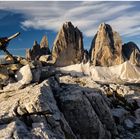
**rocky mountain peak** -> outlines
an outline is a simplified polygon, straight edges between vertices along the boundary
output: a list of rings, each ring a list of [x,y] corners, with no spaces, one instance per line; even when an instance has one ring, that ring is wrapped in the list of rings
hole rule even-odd
[[[138,47],[132,42],[122,45],[122,41],[120,35],[115,31],[113,29],[110,25],[105,23],[101,23],[98,28],[98,30],[95,36],[92,41],[90,50],[89,52],[84,50],[83,43],[83,39],[82,32],[69,21],[63,24],[58,33],[54,42],[52,50],[52,55],[49,47],[48,40],[46,36],[43,36],[42,41],[41,39],[40,45],[35,41],[32,49],[28,49],[26,52],[26,55],[28,59],[32,60],[42,58],[39,60],[42,60],[48,63],[48,60],[51,60],[51,63],[55,64],[55,66],[67,66],[69,65],[81,63],[81,62],[86,63],[90,60],[91,64],[91,65],[100,66],[112,66],[121,64],[125,61],[129,59],[131,63],[138,65],[140,65],[140,52]]]
[[[49,47],[48,40],[46,36],[43,36],[43,37],[40,43],[40,49],[41,55],[50,55],[51,53]]]
[[[133,42],[127,42],[129,43],[125,43],[122,48],[122,50],[127,60],[129,60],[132,64],[136,64],[136,65],[140,66],[140,51],[137,45]]]
[[[35,40],[33,44],[33,46],[38,46],[38,44],[36,40]]]
[[[36,40],[35,40],[33,44],[33,49],[32,50],[35,51],[34,49],[39,49],[40,47],[40,46]]]
[[[52,56],[56,66],[65,66],[82,62],[84,50],[83,47],[83,38],[82,34],[78,28],[73,26],[71,22],[65,22],[62,26],[57,35],[56,39],[55,39],[52,51]]]
[[[42,55],[46,55],[50,54],[50,50],[48,44],[48,40],[46,36],[43,36],[42,40],[41,41],[39,45],[38,42],[35,40],[32,48],[30,49],[26,49],[26,58],[29,60],[34,60],[39,59]]]
[[[109,24],[103,23],[101,23],[98,28],[98,31],[100,31],[104,29],[105,30],[112,30],[112,28]]]
[[[49,46],[47,37],[44,35],[40,43],[40,48],[48,48]]]
[[[69,21],[67,23],[66,21],[63,25],[64,28],[74,27],[72,23]]]
[[[99,25],[98,31],[95,36],[93,40],[91,45],[90,54],[91,60],[94,65],[103,66],[110,66],[120,64],[124,62],[124,59],[122,53],[122,41],[120,35],[116,32],[114,31],[110,25],[103,23]]]

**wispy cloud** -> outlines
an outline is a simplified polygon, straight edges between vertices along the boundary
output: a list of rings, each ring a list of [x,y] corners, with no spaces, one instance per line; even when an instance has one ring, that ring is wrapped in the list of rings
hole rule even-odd
[[[62,1],[64,2],[58,1],[59,2],[54,1],[50,2],[52,1],[41,2],[37,1],[39,2],[0,2],[0,9],[6,9],[11,10],[15,12],[19,12],[24,14],[26,18],[27,19],[20,24],[22,24],[22,28],[26,29],[30,28],[41,29],[50,29],[56,31],[58,31],[62,24],[66,21],[71,21],[74,25],[79,27],[79,28],[86,36],[93,37],[97,30],[98,26],[101,22],[106,22],[112,25],[113,28],[117,31],[123,36],[131,36],[140,35],[140,11],[139,6],[140,8],[140,2],[136,2],[126,1],[123,2],[119,1],[109,2],[83,1],[74,2],[67,1],[69,2]]]

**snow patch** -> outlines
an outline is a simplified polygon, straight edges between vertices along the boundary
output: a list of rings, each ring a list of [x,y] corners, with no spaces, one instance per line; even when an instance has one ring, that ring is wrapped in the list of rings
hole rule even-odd
[[[73,76],[81,76],[79,77],[86,75],[91,76],[94,81],[107,82],[114,82],[112,83],[121,82],[138,83],[140,83],[140,67],[137,66],[132,64],[128,61],[127,61],[122,64],[109,67],[91,66],[90,67],[90,63],[82,64],[84,63],[72,65],[64,67],[56,68],[63,73],[72,75]]]

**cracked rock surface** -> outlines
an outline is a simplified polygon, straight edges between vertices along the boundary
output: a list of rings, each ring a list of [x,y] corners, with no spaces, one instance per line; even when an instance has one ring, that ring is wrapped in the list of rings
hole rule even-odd
[[[68,138],[72,139],[77,138],[89,138],[93,139],[100,138],[139,138],[139,110],[138,101],[134,107],[134,103],[129,101],[127,94],[129,90],[132,93],[139,93],[139,91],[136,87],[128,85],[117,85],[113,84],[107,85],[103,85],[95,82],[89,77],[74,77],[67,75],[55,75],[45,80],[40,83],[36,83],[27,85],[21,88],[17,88],[20,83],[18,82],[11,85],[16,88],[8,88],[0,91],[0,138],[12,138],[16,139],[18,138],[22,139],[27,138],[51,139],[56,138],[62,139]],[[115,113],[112,112],[115,110]]]

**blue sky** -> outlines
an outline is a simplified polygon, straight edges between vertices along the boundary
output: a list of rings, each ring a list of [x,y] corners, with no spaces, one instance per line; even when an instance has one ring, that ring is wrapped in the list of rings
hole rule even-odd
[[[122,38],[123,43],[130,41],[135,42],[140,47],[140,2],[126,1],[123,2],[119,1],[106,2],[100,1],[99,2],[93,1],[37,1],[24,1],[20,2],[14,1],[0,1],[0,37],[9,36],[17,32],[21,32],[21,36],[11,41],[9,45],[9,51],[16,55],[25,55],[25,48],[31,48],[33,44],[34,40],[40,41],[43,35],[47,35],[49,42],[50,49],[52,46],[55,38],[59,30],[64,22],[70,21],[82,31],[84,38],[84,48],[89,49],[92,40],[98,29],[99,24],[103,22],[110,24],[115,31],[119,32]]]

